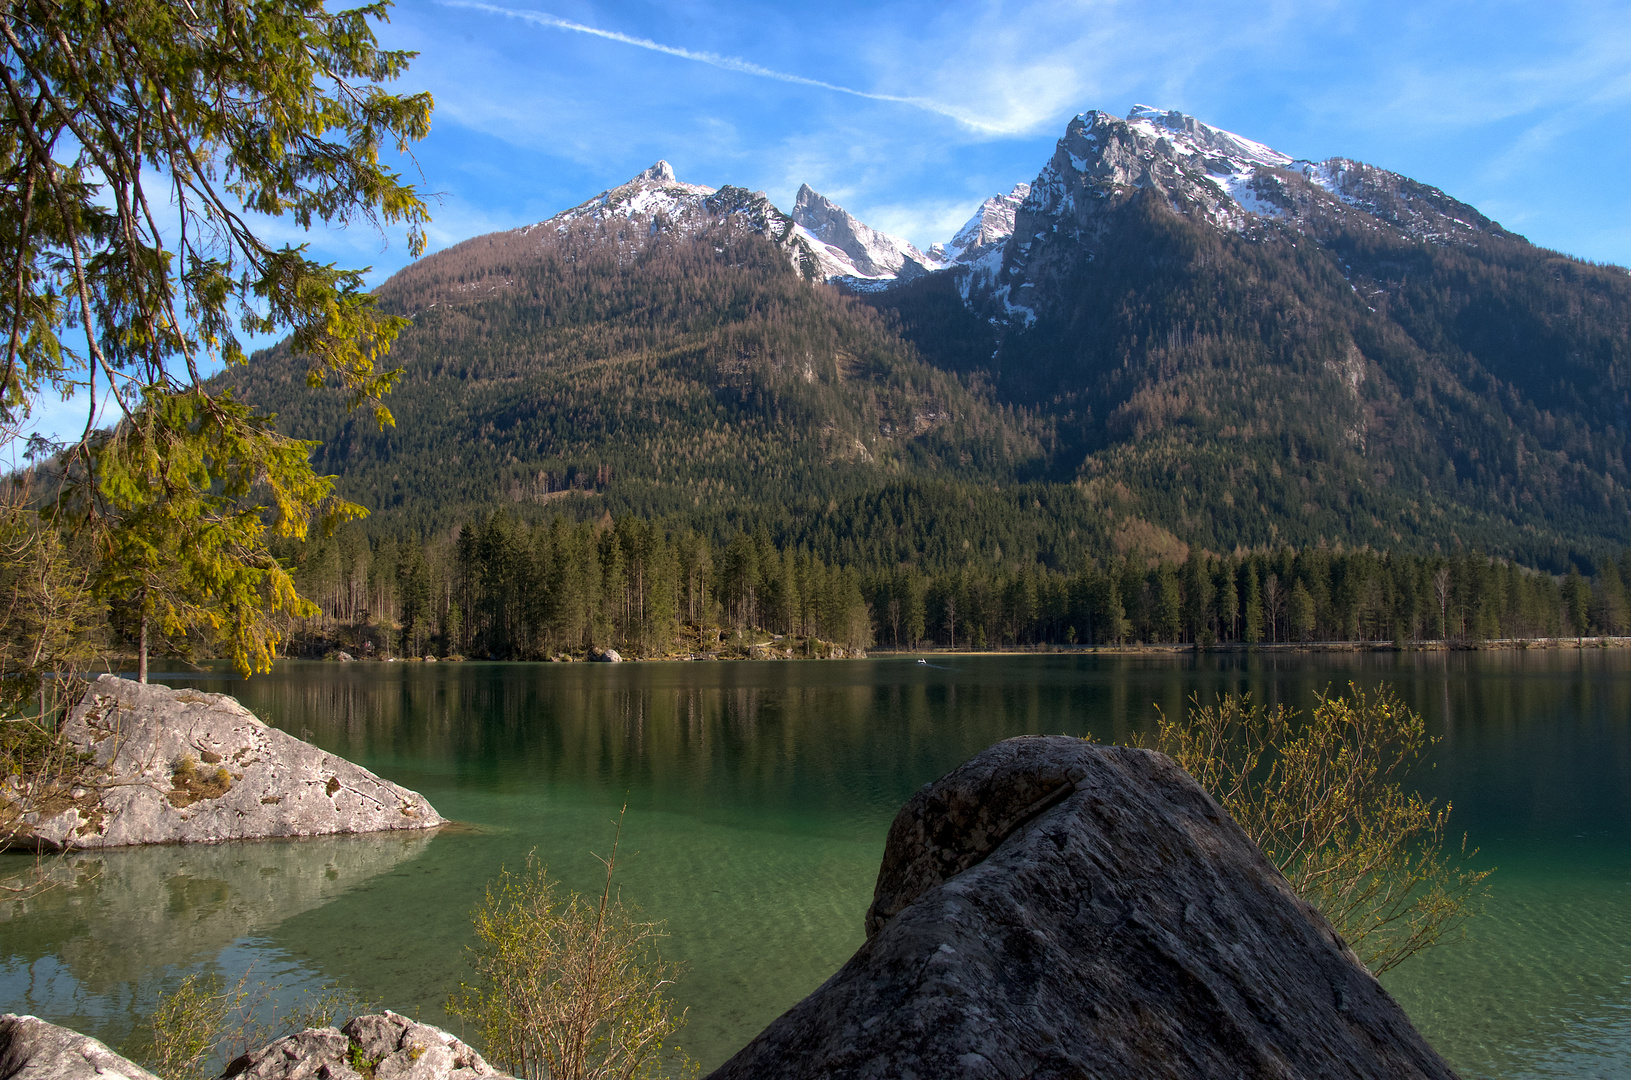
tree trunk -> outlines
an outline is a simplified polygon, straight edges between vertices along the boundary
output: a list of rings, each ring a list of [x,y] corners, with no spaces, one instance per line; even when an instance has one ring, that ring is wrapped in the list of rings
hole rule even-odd
[[[138,676],[137,682],[145,685],[148,681],[148,617],[145,612],[141,615],[139,641]]]

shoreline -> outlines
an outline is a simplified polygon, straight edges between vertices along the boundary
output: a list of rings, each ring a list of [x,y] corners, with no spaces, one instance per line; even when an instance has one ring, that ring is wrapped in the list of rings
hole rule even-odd
[[[621,663],[691,663],[711,661],[785,661],[847,659],[891,659],[945,657],[1042,655],[1177,656],[1204,654],[1278,653],[1283,654],[1457,652],[1600,650],[1631,648],[1631,636],[1602,636],[1594,637],[1496,639],[1474,642],[1435,640],[1400,644],[1393,642],[1261,642],[1253,644],[1231,642],[1206,645],[1162,643],[1114,645],[1046,645],[1001,649],[958,649],[935,647],[913,650],[869,649],[861,656],[710,655],[703,654],[621,657]],[[562,658],[531,660],[495,660],[460,657],[421,657],[357,658],[351,661],[282,655],[277,660],[302,660],[315,663],[412,664],[439,663],[560,663]],[[124,662],[134,663],[134,657],[110,657],[109,673],[122,674]],[[567,662],[598,663],[586,658],[572,657]],[[189,664],[203,673],[199,660]]]
[[[1022,655],[1169,655],[1270,652],[1295,654],[1357,652],[1372,653],[1510,651],[1631,648],[1631,635],[1594,637],[1495,639],[1473,642],[1434,640],[1401,644],[1394,642],[1299,642],[1219,643],[1208,645],[1181,643],[1146,643],[1119,645],[1047,645],[1007,649],[957,649],[935,648],[915,650],[868,650],[871,657]]]

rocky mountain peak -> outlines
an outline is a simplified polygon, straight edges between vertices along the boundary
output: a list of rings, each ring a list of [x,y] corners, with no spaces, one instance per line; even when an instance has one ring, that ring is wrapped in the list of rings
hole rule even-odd
[[[633,180],[649,180],[661,182],[676,182],[676,176],[672,167],[668,161],[659,159],[656,163],[636,176]]]
[[[1157,139],[1166,138],[1190,153],[1202,155],[1212,162],[1236,167],[1248,163],[1273,167],[1285,167],[1293,161],[1291,157],[1275,149],[1201,122],[1193,117],[1175,110],[1165,110],[1136,104],[1126,118],[1129,127],[1141,136]]]
[[[1023,182],[1015,185],[1007,194],[996,194],[985,200],[949,243],[934,245],[929,252],[930,256],[948,264],[965,264],[974,262],[1001,248],[1012,234],[1016,212],[1030,192],[1032,185]]]
[[[850,280],[859,283],[887,283],[899,278],[910,278],[941,266],[941,262],[926,255],[908,242],[873,229],[804,183],[798,191],[791,217],[800,234],[810,243],[825,278]]]
[[[1001,262],[959,259],[971,267],[960,288],[971,305],[998,321],[1027,327],[1053,299],[1053,284],[1096,255],[1118,210],[1136,197],[1155,197],[1177,214],[1228,232],[1250,233],[1272,221],[1329,227],[1362,214],[1415,240],[1445,244],[1503,230],[1474,209],[1400,175],[1344,159],[1315,162],[1295,159],[1282,151],[1203,122],[1183,112],[1136,104],[1124,119],[1095,109],[1075,116],[1013,216],[1013,239],[1002,248]]]
[[[799,271],[813,278],[817,274],[817,259],[811,245],[796,233],[792,219],[774,206],[765,193],[727,185],[719,188],[680,182],[668,160],[659,160],[624,183],[609,189],[539,224],[515,231],[521,236],[548,227],[547,237],[565,234],[576,225],[597,222],[620,247],[633,251],[660,235],[692,237],[730,223],[747,226],[776,244]]]

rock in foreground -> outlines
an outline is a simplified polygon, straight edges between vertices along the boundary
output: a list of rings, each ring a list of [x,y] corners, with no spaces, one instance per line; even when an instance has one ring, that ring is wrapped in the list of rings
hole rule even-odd
[[[0,1014],[0,1077],[4,1080],[160,1080],[154,1074],[112,1051],[98,1040],[29,1015]]]
[[[843,968],[711,1075],[713,1080],[757,1078],[1019,1077],[1168,1078],[1452,1078],[1454,1074],[1318,912],[1298,898],[1260,851],[1189,776],[1163,755],[1060,737],[1027,737],[1001,742],[912,797],[892,825],[867,926],[868,940]]]
[[[243,1080],[306,1080],[315,1076],[324,1080],[512,1080],[496,1071],[473,1049],[446,1031],[388,1012],[353,1018],[342,1027],[309,1029],[277,1040],[230,1063],[222,1077]]]
[[[476,1051],[446,1031],[388,1012],[353,1018],[342,1027],[311,1028],[276,1040],[263,1048],[233,1060],[222,1076],[249,1080],[513,1080],[492,1068]],[[160,1080],[155,1075],[115,1053],[97,1040],[32,1016],[0,1015],[0,1080]]]
[[[66,738],[93,756],[101,775],[100,782],[77,793],[69,806],[25,817],[33,844],[50,847],[91,848],[141,844],[304,836],[428,828],[444,822],[423,797],[264,723],[229,696],[147,685],[105,674],[94,682],[63,728]]]

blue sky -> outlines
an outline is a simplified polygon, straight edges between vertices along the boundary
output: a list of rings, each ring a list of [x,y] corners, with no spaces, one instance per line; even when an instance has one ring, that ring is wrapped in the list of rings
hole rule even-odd
[[[431,90],[437,101],[432,134],[415,152],[426,189],[438,193],[432,246],[545,218],[665,157],[684,181],[764,189],[784,209],[805,181],[875,226],[925,246],[948,237],[984,197],[1035,175],[1071,116],[1094,107],[1123,115],[1135,102],[1177,109],[1300,157],[1352,156],[1433,184],[1541,244],[1594,260],[1631,264],[1631,7],[1624,3],[1320,3],[1236,5],[1185,2],[933,3],[590,2],[573,0],[399,0],[380,36],[388,44],[421,52],[404,85]],[[355,234],[318,241],[339,260],[393,270],[406,258],[400,243]]]

